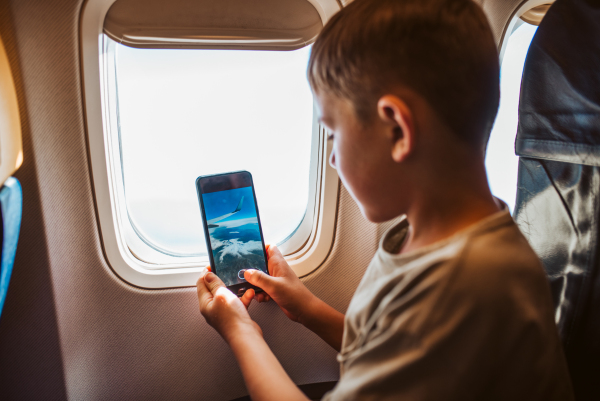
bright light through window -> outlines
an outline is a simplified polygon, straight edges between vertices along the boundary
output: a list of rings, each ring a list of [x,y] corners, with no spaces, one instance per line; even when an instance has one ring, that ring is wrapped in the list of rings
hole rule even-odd
[[[253,175],[265,239],[269,243],[278,243],[293,233],[302,220],[307,207],[313,131],[313,100],[306,78],[306,69],[311,47],[290,51],[208,50],[175,50],[135,49],[117,44],[115,53],[121,150],[125,195],[130,220],[147,242],[173,254],[195,256],[207,254],[195,186],[197,176],[247,169]]]
[[[506,202],[512,213],[516,200],[518,165],[518,159],[514,151],[514,145],[518,122],[518,110],[521,80],[526,56],[532,39],[538,27],[524,23],[516,29],[510,37],[507,46],[501,68],[501,101],[498,115],[488,145],[486,160],[486,165],[490,186],[494,195]]]

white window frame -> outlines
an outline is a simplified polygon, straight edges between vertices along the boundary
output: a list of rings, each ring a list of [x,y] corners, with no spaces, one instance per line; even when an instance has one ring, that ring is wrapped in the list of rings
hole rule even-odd
[[[500,44],[499,53],[500,64],[502,63],[505,51],[508,44],[508,40],[512,34],[520,24],[519,23],[521,17],[530,10],[538,6],[550,3],[554,3],[556,0],[529,0],[523,2],[513,13],[504,29]]]
[[[114,0],[88,0],[83,7],[81,18],[81,44],[84,96],[89,152],[94,193],[104,253],[111,268],[121,279],[135,286],[152,289],[194,286],[200,273],[208,263],[208,258],[187,259],[186,263],[174,263],[166,257],[164,263],[160,262],[159,252],[150,256],[153,261],[159,261],[160,265],[143,261],[148,255],[135,255],[142,247],[137,247],[136,241],[149,248],[137,234],[129,219],[124,196],[120,159],[115,161],[119,144],[115,142],[113,133],[116,128],[115,112],[109,102],[111,97],[110,70],[115,64],[110,65],[110,46],[105,46],[103,27],[105,17]],[[314,120],[313,125],[314,133],[312,143],[309,200],[305,217],[298,228],[280,247],[290,265],[298,276],[304,276],[316,270],[327,258],[334,241],[339,189],[339,180],[336,170],[327,164],[332,144],[326,140],[326,130]],[[324,22],[340,8],[335,0],[308,0],[313,4]]]

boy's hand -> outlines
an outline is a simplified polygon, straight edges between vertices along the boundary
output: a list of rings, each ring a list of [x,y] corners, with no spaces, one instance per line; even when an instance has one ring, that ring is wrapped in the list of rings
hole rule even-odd
[[[253,289],[248,289],[240,299],[226,288],[223,282],[213,273],[208,271],[197,280],[197,288],[200,311],[208,323],[219,332],[220,335],[229,343],[231,338],[237,334],[244,333],[248,333],[248,330],[255,331],[262,336],[262,332],[260,328],[250,317],[247,310],[255,294]]]
[[[276,246],[272,245],[267,248],[268,262],[268,267],[270,276],[258,270],[247,270],[244,274],[245,278],[249,283],[261,288],[266,292],[257,294],[255,298],[258,302],[265,302],[272,298],[289,318],[294,321],[302,323],[302,316],[309,310],[311,302],[316,298],[304,285],[292,270]]]

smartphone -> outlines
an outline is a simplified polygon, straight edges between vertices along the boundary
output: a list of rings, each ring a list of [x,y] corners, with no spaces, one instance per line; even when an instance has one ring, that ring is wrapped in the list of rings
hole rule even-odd
[[[208,253],[212,270],[234,294],[241,296],[248,289],[253,288],[257,292],[263,292],[260,288],[252,285],[244,279],[244,272],[248,269],[260,270],[268,274],[266,251],[256,199],[252,177],[248,171],[239,171],[228,173],[197,177],[196,185],[202,217]]]

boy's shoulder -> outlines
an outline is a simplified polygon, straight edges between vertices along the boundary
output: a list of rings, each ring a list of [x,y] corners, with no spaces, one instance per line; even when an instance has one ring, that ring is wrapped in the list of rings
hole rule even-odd
[[[504,299],[508,297],[513,297],[522,301],[529,298],[542,298],[546,301],[550,301],[549,284],[542,263],[525,238],[511,217],[506,223],[499,226],[494,229],[474,235],[466,241],[462,250],[456,259],[458,291],[463,290],[472,292],[482,300],[497,301],[499,296]]]
[[[473,315],[493,313],[502,321],[512,314],[511,319],[517,318],[525,310],[534,311],[546,324],[550,324],[554,314],[548,279],[539,259],[506,209],[490,217],[441,244],[436,245],[411,257],[391,256],[380,247],[359,288],[357,296],[363,305],[369,300],[379,305],[380,300],[387,298],[400,301],[418,292],[423,302],[419,306],[432,313],[430,321],[443,310],[445,314],[466,307]]]
[[[393,227],[384,235],[380,247],[356,292],[348,311],[350,316],[360,315],[363,320],[379,315],[398,316],[406,311],[420,309],[424,327],[453,314],[458,310],[467,311],[472,317],[492,314],[500,321],[513,320],[525,310],[536,313],[547,326],[552,322],[554,312],[550,292],[549,283],[539,259],[507,211],[490,217],[452,238],[411,255],[392,255],[384,249],[386,239],[393,240],[396,232],[400,232],[408,222],[404,221]],[[397,236],[396,241],[402,241],[401,236]]]
[[[381,295],[396,287],[397,296],[401,297],[404,291],[400,291],[398,287],[414,288],[415,283],[419,283],[419,289],[430,291],[433,287],[438,292],[452,291],[464,299],[466,293],[472,293],[472,297],[492,298],[508,296],[507,287],[538,289],[543,292],[549,289],[548,281],[540,261],[507,210],[489,217],[469,228],[444,241],[408,254],[393,254],[391,250],[398,248],[398,244],[403,242],[408,228],[408,223],[406,219],[401,220],[384,234],[377,253],[374,257],[357,291],[364,297],[369,297],[376,292]]]

